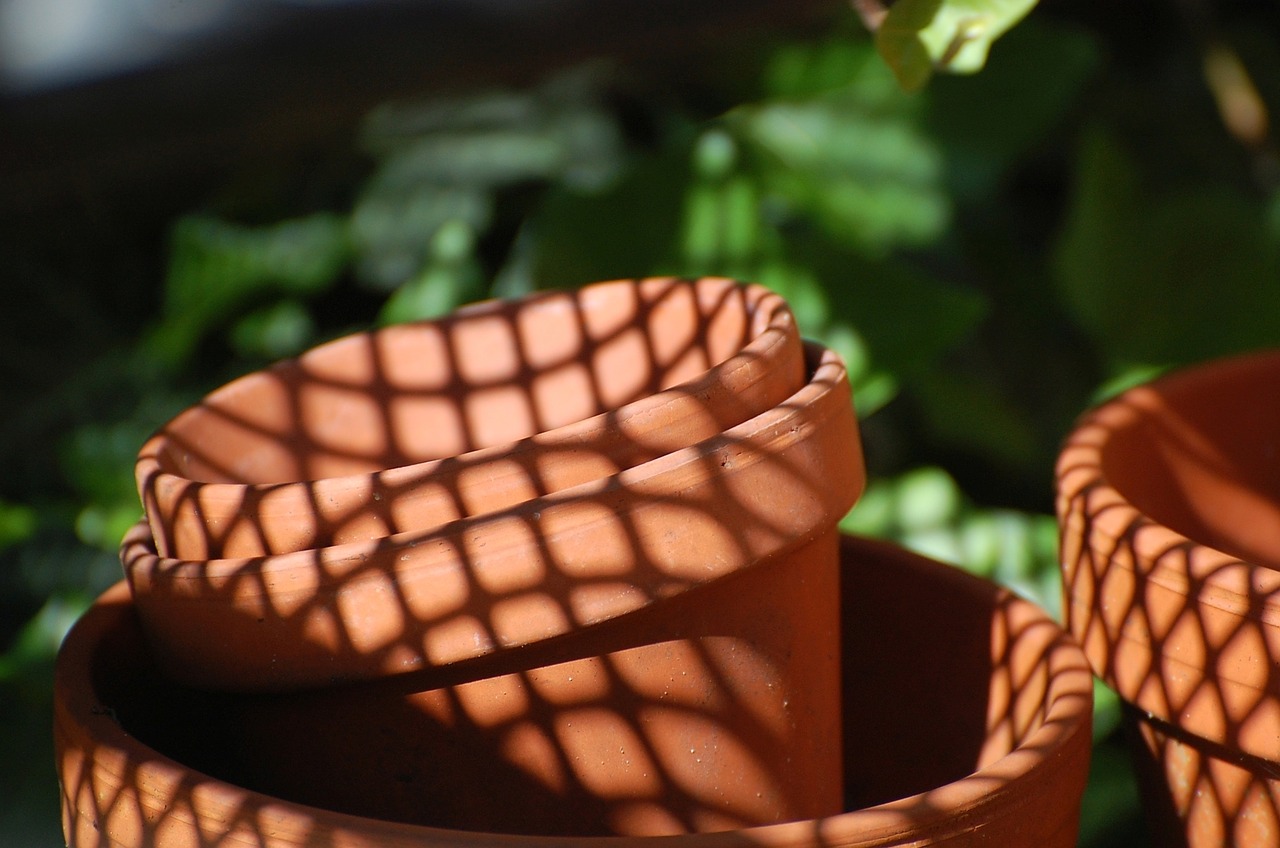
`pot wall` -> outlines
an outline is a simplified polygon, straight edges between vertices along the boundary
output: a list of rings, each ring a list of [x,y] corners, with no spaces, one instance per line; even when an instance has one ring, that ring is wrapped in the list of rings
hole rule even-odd
[[[271,846],[465,846],[562,844],[435,828],[435,816],[498,816],[555,806],[585,787],[601,793],[570,832],[614,799],[608,786],[564,787],[532,767],[520,748],[502,744],[503,731],[545,720],[546,700],[488,725],[467,721],[465,683],[446,692],[414,694],[375,688],[273,696],[215,694],[179,687],[160,674],[148,652],[125,588],[117,586],[82,619],[64,645],[57,671],[56,735],[68,841],[72,846],[229,845],[236,839]],[[1081,652],[1042,611],[983,581],[881,543],[845,538],[840,545],[844,713],[843,767],[849,812],[814,820],[673,838],[670,848],[704,848],[748,844],[786,846],[995,845],[1073,847],[1089,758],[1092,679]],[[420,794],[425,788],[483,799],[483,808]],[[262,795],[249,787],[281,779],[290,783],[272,787],[286,797]],[[299,805],[299,799],[335,801],[344,813]],[[397,768],[385,768],[372,751],[393,754]],[[612,735],[621,748],[632,748],[627,730]],[[572,761],[568,745],[559,747],[552,761]],[[612,848],[649,844],[614,838]],[[291,769],[283,764],[298,756],[308,767]],[[807,646],[818,655],[832,642]],[[698,732],[695,747],[711,738]]]
[[[1125,720],[1153,843],[1164,848],[1188,846],[1271,846],[1280,841],[1280,776],[1276,764],[1252,758],[1194,736],[1129,707]]]
[[[175,735],[165,743],[205,770],[242,775],[254,789],[327,809],[451,828],[567,835],[681,833],[730,829],[837,813],[841,808],[839,694],[839,680],[838,587],[834,531],[795,552],[680,596],[665,606],[605,624],[582,637],[545,643],[534,649],[458,667],[449,686],[414,694],[411,679],[294,696],[222,698],[216,722],[204,730],[226,740],[222,745]],[[162,715],[138,718],[138,727],[165,726]],[[338,773],[367,776],[357,781],[324,778]]]

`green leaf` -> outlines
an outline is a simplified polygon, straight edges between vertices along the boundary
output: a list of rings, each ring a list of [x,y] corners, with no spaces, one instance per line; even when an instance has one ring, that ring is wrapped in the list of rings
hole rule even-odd
[[[192,216],[180,220],[173,229],[170,261],[166,281],[164,318],[147,343],[153,357],[170,364],[180,364],[212,326],[225,319],[244,303],[272,293],[313,295],[331,286],[350,259],[346,220],[336,215],[319,214],[262,227],[250,227],[205,216]]]
[[[522,181],[562,179],[582,187],[599,187],[616,175],[623,157],[623,137],[613,116],[602,104],[608,73],[601,65],[585,65],[557,75],[534,89],[519,91],[491,91],[382,106],[367,118],[361,137],[365,147],[383,162],[372,182],[382,189],[402,190],[415,184],[458,185],[489,189]]]
[[[884,478],[876,478],[868,481],[865,491],[851,510],[840,522],[840,529],[844,532],[879,537],[887,537],[895,530],[896,510],[896,495],[894,482]]]
[[[475,234],[464,221],[455,220],[447,223],[438,230],[431,241],[427,263],[421,272],[401,286],[388,300],[379,314],[379,323],[388,324],[436,317],[484,296],[484,275],[475,254]]]
[[[1081,806],[1078,845],[1087,846],[1140,844],[1148,838],[1143,819],[1139,813],[1143,807],[1143,801],[1129,752],[1130,744],[1121,739],[1119,744],[1094,745],[1090,767],[1089,779]],[[1095,708],[1099,702],[1095,691]]]
[[[837,89],[855,90],[863,102],[902,100],[902,92],[886,65],[878,59],[874,46],[862,30],[857,35],[840,31],[824,41],[786,43],[775,50],[763,74],[763,89],[769,100],[804,98],[831,92]]]
[[[690,149],[677,147],[639,162],[606,190],[587,192],[561,186],[552,190],[530,224],[535,244],[532,276],[541,287],[577,286],[592,281],[661,273],[683,273],[681,254],[683,215],[687,193],[692,182]]]
[[[914,91],[923,87],[933,73],[933,60],[921,37],[922,31],[930,25],[941,9],[944,0],[899,0],[889,10],[876,33],[876,46],[884,60],[893,71],[903,89],[907,91]]]
[[[991,44],[1025,16],[1035,5],[1036,0],[898,0],[891,7],[876,34],[876,45],[886,62],[893,70],[903,88],[909,91],[918,89],[926,83],[935,69],[961,73],[973,73],[984,67]]]
[[[24,541],[34,533],[38,523],[38,517],[35,509],[27,505],[0,501],[0,551]]]
[[[378,289],[392,290],[422,271],[428,256],[431,240],[441,228],[453,222],[461,222],[474,232],[483,232],[488,228],[494,213],[494,201],[488,191],[474,186],[426,183],[393,188],[383,185],[373,185],[364,192],[356,203],[351,220],[352,241],[358,254],[356,273],[361,282]]]
[[[83,509],[77,517],[75,528],[77,537],[86,545],[110,553],[116,553],[124,536],[141,517],[142,511],[135,497],[127,501],[118,502],[109,506],[98,504],[91,504]]]
[[[274,360],[301,353],[315,337],[315,326],[310,314],[303,304],[295,300],[284,300],[262,309],[250,313],[237,321],[230,331],[230,343],[242,357]]]
[[[808,259],[830,300],[833,320],[847,323],[858,330],[874,362],[906,385],[936,371],[944,355],[976,328],[988,309],[985,299],[974,291],[936,279],[899,261],[874,261],[836,249],[818,239],[795,238],[788,245],[788,254],[798,262]]]
[[[1106,345],[1108,339],[1125,335],[1125,326],[1140,307],[1143,296],[1129,284],[1144,277],[1143,257],[1133,250],[1142,240],[1144,210],[1139,191],[1137,164],[1106,134],[1096,130],[1085,137],[1076,161],[1076,182],[1065,225],[1057,243],[1054,258],[1056,276],[1064,301],[1082,325]]]
[[[891,478],[873,478],[859,503],[841,520],[841,530],[894,540],[911,550],[951,563],[1014,589],[1056,615],[1061,602],[1057,553],[1057,522],[1053,516],[1005,509],[992,509],[973,505],[946,470],[924,465]]]
[[[63,473],[79,492],[94,502],[111,504],[128,503],[136,507],[137,503],[133,471],[138,449],[150,434],[153,424],[136,419],[128,419],[109,423],[86,423],[77,428],[60,446],[60,463]]]
[[[927,125],[946,155],[948,181],[953,191],[980,203],[989,203],[997,182],[1031,152],[1047,146],[1055,129],[1067,124],[1073,108],[1079,103],[1087,83],[1096,75],[1101,60],[1098,39],[1088,31],[1055,22],[1051,24],[1029,20],[1008,34],[982,74],[970,77],[944,77],[933,80],[928,95]]]
[[[208,317],[221,315],[261,287],[297,293],[311,293],[327,288],[344,266],[347,258],[346,225],[342,218],[325,213],[262,227],[249,227],[208,217],[195,216],[182,219],[174,228],[171,258],[166,285],[166,313],[190,315],[193,311]]]
[[[821,333],[821,340],[840,355],[845,361],[854,394],[854,406],[859,418],[865,418],[871,415],[891,401],[898,394],[899,383],[896,377],[872,362],[865,340],[850,324],[835,321]]]
[[[938,238],[949,223],[950,205],[943,189],[943,162],[941,152],[919,127],[912,110],[883,104],[869,105],[847,92],[817,98],[767,103],[737,110],[729,116],[729,126],[758,153],[755,161],[763,187],[780,202],[788,216],[814,222],[840,242],[880,255],[896,247],[926,244]]]
[[[914,376],[909,385],[913,398],[921,410],[933,437],[943,443],[1004,461],[1014,468],[1024,468],[1038,459],[1036,433],[1024,407],[1006,393],[993,381],[963,370],[940,366]]]
[[[89,606],[92,598],[82,592],[69,595],[50,597],[40,611],[23,626],[14,642],[0,657],[0,683],[10,682],[29,666],[50,661],[56,654],[67,632],[77,619]]]
[[[1280,344],[1280,327],[1273,318],[1280,310],[1280,286],[1271,284],[1280,277],[1280,246],[1270,228],[1268,202],[1218,184],[1154,191],[1141,184],[1139,162],[1107,135],[1096,131],[1086,139],[1078,159],[1076,183],[1067,218],[1054,253],[1055,279],[1065,304],[1098,346],[1113,378],[1137,367],[1185,363],[1247,349]]]
[[[963,502],[961,493],[953,478],[940,467],[926,466],[908,472],[897,479],[897,517],[899,526],[906,531],[922,531],[954,523]]]
[[[820,280],[816,277],[812,268],[783,255],[781,249],[762,263],[752,278],[784,297],[794,313],[801,332],[807,336],[820,337],[829,344],[831,340],[827,336],[832,328],[830,322],[830,306],[825,288]]]

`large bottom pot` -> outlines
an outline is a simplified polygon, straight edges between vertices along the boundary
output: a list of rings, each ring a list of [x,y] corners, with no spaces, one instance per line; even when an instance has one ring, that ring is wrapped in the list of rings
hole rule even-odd
[[[638,798],[619,798],[606,780],[584,783],[574,777],[579,759],[613,752],[574,750],[557,744],[575,709],[592,710],[591,699],[609,699],[626,673],[601,674],[587,658],[579,705],[552,703],[539,696],[539,671],[518,679],[492,679],[414,695],[369,685],[307,695],[214,695],[176,686],[156,672],[125,589],[121,584],[102,597],[69,634],[58,661],[56,688],[56,736],[66,838],[72,846],[386,846],[546,844],[517,832],[588,836],[612,833],[611,816]],[[881,543],[847,538],[841,540],[846,813],[816,820],[673,837],[669,847],[740,844],[852,846],[927,845],[1074,846],[1090,750],[1091,676],[1081,652],[1041,610],[979,579]],[[624,721],[612,741],[619,755],[652,760],[651,799],[689,791],[691,775],[674,774]],[[526,693],[511,700],[511,713],[482,724],[468,718],[472,700],[502,688]],[[694,705],[684,705],[682,719],[689,745],[711,747]],[[661,698],[634,709],[662,708]],[[628,838],[610,845],[639,845]]]

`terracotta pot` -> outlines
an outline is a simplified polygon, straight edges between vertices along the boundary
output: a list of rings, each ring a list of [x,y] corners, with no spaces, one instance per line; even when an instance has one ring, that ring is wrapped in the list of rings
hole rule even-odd
[[[1129,715],[1146,750],[1139,758],[1157,779],[1146,781],[1149,818],[1170,845],[1275,845],[1280,830],[1280,537],[1280,353],[1266,353],[1210,363],[1133,389],[1087,415],[1064,447],[1057,470],[1067,620],[1098,674],[1132,705]]]
[[[595,835],[628,831],[633,812],[662,803],[672,814],[671,830],[699,828],[710,802],[700,787],[697,757],[682,755],[686,745],[710,757],[725,740],[705,732],[732,706],[689,698],[677,678],[669,687],[632,687],[625,650],[597,660],[588,684],[550,696],[544,680],[563,673],[556,665],[412,694],[381,685],[274,696],[206,693],[175,685],[155,664],[124,585],[109,591],[71,631],[57,660],[55,727],[66,837],[71,846],[414,846],[550,845],[547,841],[501,834]],[[1080,650],[1041,610],[979,579],[881,543],[845,538],[840,547],[842,642],[817,641],[800,646],[803,653],[843,654],[845,813],[723,833],[676,836],[662,843],[673,848],[709,848],[747,844],[781,846],[995,845],[1073,847],[1090,752],[1091,676]],[[578,720],[602,708],[615,715],[615,727],[598,749],[576,734]],[[763,721],[743,744],[765,745],[774,731]],[[606,843],[617,848],[651,844],[626,838]],[[597,758],[609,759],[617,771],[596,772]],[[585,838],[555,840],[554,844],[605,844]],[[634,784],[626,777],[637,767],[648,777]],[[712,823],[733,824],[718,810]]]
[[[249,690],[317,686],[421,670],[429,677],[436,669],[577,632],[826,539],[861,491],[865,477],[844,365],[832,351],[810,346],[810,376],[805,386],[783,403],[713,437],[607,477],[437,527],[369,541],[266,557],[186,561],[159,557],[144,522],[125,537],[121,555],[126,575],[161,664],[175,679],[204,687]],[[834,573],[834,552],[826,569]]]
[[[230,383],[171,421],[143,446],[135,468],[138,486],[160,553],[183,559],[243,557],[296,551],[381,537],[498,509],[611,474],[712,436],[782,402],[804,384],[803,352],[791,313],[782,299],[762,288],[720,279],[653,279],[596,284],[573,293],[542,293],[520,301],[480,303],[438,321],[401,325],[344,338]]]
[[[545,667],[532,688],[555,705],[585,703],[572,717],[574,743],[592,759],[578,776],[618,792],[644,794],[660,770],[696,776],[705,808],[693,818],[697,829],[733,827],[834,812],[839,809],[839,713],[836,525],[863,487],[863,467],[845,367],[835,353],[812,346],[809,382],[787,401],[711,438],[605,478],[420,533],[264,558],[188,562],[159,558],[144,524],[126,539],[122,556],[131,590],[161,667],[174,679],[216,689],[286,689],[392,676],[397,687],[416,691],[469,680],[488,693],[494,722],[534,696],[512,683]],[[665,727],[664,747],[645,754],[629,750],[616,712],[586,705],[609,690],[623,710],[635,701],[670,700],[669,707],[647,708],[646,727]],[[626,832],[666,832],[676,827],[668,804],[660,800],[620,814],[612,826]],[[685,713],[723,705],[701,721]]]

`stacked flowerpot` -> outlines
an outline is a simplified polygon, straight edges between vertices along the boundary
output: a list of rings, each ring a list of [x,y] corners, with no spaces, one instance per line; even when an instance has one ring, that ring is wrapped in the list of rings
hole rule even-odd
[[[445,318],[348,336],[226,385],[168,423],[140,449],[136,477],[146,516],[123,541],[125,580],[102,597],[66,638],[57,669],[55,731],[69,845],[435,846],[594,841],[703,845],[1073,844],[1089,749],[1090,673],[1078,649],[1042,611],[980,580],[880,543],[840,537],[836,524],[861,492],[865,474],[844,364],[832,351],[801,341],[786,303],[764,288],[721,279],[618,281],[467,308]]]
[[[1097,673],[1124,698],[1148,819],[1159,845],[1272,846],[1280,842],[1280,352],[1262,352],[1199,365],[1132,389],[1086,414],[1065,446],[1056,469],[1067,621]]]

